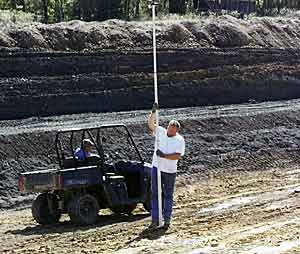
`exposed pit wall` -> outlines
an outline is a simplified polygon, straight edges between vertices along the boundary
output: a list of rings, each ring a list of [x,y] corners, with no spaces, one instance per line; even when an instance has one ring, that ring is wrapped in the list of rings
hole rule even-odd
[[[56,94],[51,94],[40,96],[26,96],[6,98],[6,101],[1,102],[0,111],[1,119],[11,119],[35,116],[43,116],[92,112],[105,112],[131,110],[150,108],[153,102],[153,86],[149,86],[124,88],[112,90],[108,90],[90,93]],[[161,107],[181,107],[240,103],[252,101],[278,100],[291,99],[300,97],[300,80],[284,81],[264,80],[208,80],[206,81],[190,81],[168,84],[160,84],[159,95]]]
[[[25,52],[4,52],[0,53],[0,77],[17,77],[40,76],[48,75],[49,76],[59,76],[84,73],[90,73],[97,72],[105,74],[119,74],[138,73],[142,72],[149,73],[153,72],[153,56],[150,50],[146,51],[138,50],[133,52],[127,51],[106,51],[99,53],[75,53]],[[298,60],[300,56],[300,50],[296,49],[256,48],[227,48],[223,49],[204,48],[200,49],[180,49],[176,50],[172,49],[158,50],[158,68],[159,72],[181,71],[187,71],[208,68],[220,67],[228,65],[251,65],[264,63],[281,62],[287,62],[291,63]]]
[[[232,170],[244,171],[263,170],[273,168],[284,169],[300,163],[299,143],[300,137],[299,127],[300,119],[300,100],[282,103],[278,102],[247,105],[228,106],[227,109],[223,107],[211,107],[204,109],[194,108],[161,110],[160,119],[160,124],[165,127],[169,120],[175,118],[181,121],[183,127],[181,132],[185,138],[187,146],[186,154],[179,164],[178,174],[186,178],[187,182],[214,175],[221,175]],[[147,162],[151,162],[154,141],[146,126],[148,111],[124,113],[122,117],[120,113],[79,115],[36,119],[38,118],[1,122],[0,149],[0,209],[9,208],[24,204],[33,198],[32,196],[22,195],[18,190],[18,176],[20,172],[58,167],[54,145],[54,140],[57,129],[65,128],[65,126],[82,127],[83,123],[93,126],[99,126],[103,120],[107,123],[121,122],[125,119],[142,156]],[[112,151],[117,151],[121,155],[129,149],[122,143],[117,142],[118,133],[110,135],[115,144],[108,147]],[[7,135],[4,130],[10,130]]]
[[[43,116],[67,114],[90,112],[100,112],[123,111],[149,108],[153,102],[152,51],[139,51],[137,52],[107,52],[90,54],[19,52],[2,53],[0,60],[0,120],[13,119],[35,116]],[[299,68],[300,50],[293,50],[245,48],[243,49],[203,49],[169,50],[159,51],[158,57],[159,81],[159,96],[162,107],[183,107],[209,105],[240,103],[251,101],[260,101],[300,98],[300,75]]]

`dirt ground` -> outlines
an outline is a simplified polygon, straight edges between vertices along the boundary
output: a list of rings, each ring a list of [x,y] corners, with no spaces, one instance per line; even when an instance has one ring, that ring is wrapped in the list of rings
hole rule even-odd
[[[135,210],[133,215],[129,217],[116,217],[107,210],[101,211],[97,225],[89,227],[74,227],[69,223],[69,219],[66,215],[59,224],[54,226],[40,226],[35,223],[28,208],[0,213],[0,253],[71,253],[143,253],[244,253],[251,254],[300,253],[300,207],[299,203],[300,193],[300,169],[296,167],[287,169],[274,168],[266,171],[239,172],[210,177],[186,186],[185,178],[179,177],[177,187],[173,221],[171,227],[167,230],[148,230],[147,227],[150,222],[149,216],[140,206]]]
[[[52,226],[40,226],[33,220],[29,206],[33,196],[21,194],[17,188],[18,173],[52,167],[56,161],[53,145],[53,138],[58,129],[70,127],[90,127],[108,123],[124,123],[128,125],[145,160],[150,161],[153,149],[153,142],[146,127],[148,110],[102,113],[89,113],[84,109],[81,114],[49,116],[47,109],[33,103],[34,108],[47,112],[43,114],[30,113],[31,118],[7,121],[0,121],[0,210],[0,253],[120,253],[178,253],[203,254],[236,253],[253,254],[300,253],[300,211],[299,207],[300,189],[300,148],[299,144],[300,100],[288,100],[292,98],[298,98],[299,64],[297,57],[288,58],[285,51],[274,61],[272,52],[266,53],[270,48],[299,48],[299,15],[292,18],[256,18],[243,21],[227,16],[206,19],[198,21],[170,22],[158,24],[158,48],[208,48],[247,47],[264,48],[246,57],[251,63],[237,63],[232,54],[232,62],[228,65],[229,55],[224,52],[223,68],[191,69],[187,68],[185,74],[164,73],[164,79],[176,82],[165,85],[165,91],[178,90],[184,103],[167,109],[162,104],[161,121],[164,125],[173,118],[180,120],[187,145],[186,156],[179,166],[174,215],[171,227],[167,230],[147,230],[151,219],[142,207],[138,207],[131,216],[115,216],[108,209],[100,212],[97,224],[89,227],[76,227],[69,222],[68,216],[64,216],[59,224]],[[79,51],[108,49],[151,48],[151,23],[129,23],[113,20],[101,23],[93,22],[87,24],[79,21],[46,26],[41,24],[23,25],[7,24],[0,31],[0,51],[13,50]],[[74,92],[80,85],[73,80],[79,79],[85,84],[93,76],[90,87],[85,87],[94,99],[88,101],[107,104],[105,100],[93,96],[99,92],[99,84],[93,80],[103,79],[98,75],[81,76],[82,70],[77,70],[72,76],[36,77],[34,73],[30,79],[16,78],[15,73],[8,77],[1,78],[3,112],[10,112],[16,105],[30,112],[28,103],[34,92],[38,102],[45,99],[40,94],[46,91],[46,80],[51,88],[47,93],[72,106],[82,104],[73,97],[68,99],[56,97],[64,86],[69,89],[68,83],[75,85]],[[217,103],[211,99],[206,103],[195,102],[193,98],[201,96],[208,97],[206,91],[192,89],[190,84],[185,84],[185,80],[204,80],[204,84],[194,81],[194,88],[208,85],[218,92],[216,97],[222,100]],[[124,86],[137,83],[148,75],[143,74],[138,77],[129,73],[118,80],[130,80]],[[249,91],[262,98],[250,97],[240,101],[241,93],[249,95]],[[128,104],[128,90],[121,88],[115,94],[123,94]],[[152,99],[147,90],[136,87],[136,91]],[[15,102],[21,98],[17,104],[9,107],[3,95]],[[265,61],[252,62],[251,57],[256,59],[261,55]],[[16,64],[3,58],[3,66]],[[122,101],[110,91],[106,93],[117,101]],[[283,99],[283,101],[256,103],[272,99]],[[217,104],[240,103],[245,101],[249,103],[217,106]],[[152,78],[148,76],[149,85],[152,92]],[[222,90],[224,84],[233,90]],[[22,96],[17,91],[25,91],[30,91]],[[173,101],[178,100],[179,95],[173,95]],[[189,106],[210,105],[202,108]],[[259,84],[253,90],[251,84]],[[262,89],[260,80],[266,84]],[[225,80],[221,84],[214,80]],[[145,104],[145,97],[140,100]],[[287,89],[289,83],[294,85]],[[234,91],[233,95],[227,91]],[[188,108],[174,108],[183,106]]]
[[[58,225],[50,226],[40,226],[32,218],[29,204],[33,197],[29,195],[21,195],[17,190],[18,173],[30,170],[34,167],[47,167],[56,160],[50,153],[53,135],[57,129],[74,126],[81,127],[93,126],[102,123],[126,123],[132,131],[136,142],[147,162],[151,156],[153,142],[144,126],[148,111],[61,116],[37,119],[29,119],[0,122],[1,149],[0,153],[2,160],[0,192],[3,207],[18,207],[14,210],[1,210],[0,215],[0,253],[70,253],[166,253],[245,253],[249,254],[300,253],[299,206],[300,190],[299,145],[300,133],[298,128],[300,113],[300,100],[236,105],[161,110],[161,124],[165,124],[170,118],[177,117],[183,124],[182,134],[186,137],[187,147],[187,155],[180,164],[175,203],[174,216],[171,227],[167,230],[148,231],[147,227],[150,222],[149,214],[139,207],[134,211],[133,216],[115,216],[108,210],[101,211],[96,225],[85,227],[76,227],[70,223],[66,214]]]
[[[17,189],[17,173],[30,170],[34,167],[49,167],[49,163],[54,163],[55,159],[50,153],[54,134],[57,129],[75,126],[80,127],[93,126],[106,123],[126,123],[132,132],[143,156],[148,162],[151,154],[153,143],[145,126],[148,111],[138,111],[115,113],[75,115],[7,121],[0,121],[1,154],[2,163],[0,189],[3,208],[18,206],[15,210],[1,210],[0,215],[0,253],[20,253],[24,254],[41,253],[131,253],[213,253],[280,254],[300,252],[300,207],[299,203],[300,193],[300,164],[299,146],[300,100],[233,105],[161,110],[161,124],[166,124],[168,120],[175,117],[180,120],[183,126],[182,133],[186,137],[187,147],[186,157],[180,162],[173,221],[169,230],[148,231],[150,220],[149,215],[139,206],[131,216],[115,216],[108,210],[101,211],[96,225],[85,227],[76,227],[70,223],[67,215],[63,217],[59,224],[52,226],[40,226],[34,221],[28,204],[32,196],[21,196]]]

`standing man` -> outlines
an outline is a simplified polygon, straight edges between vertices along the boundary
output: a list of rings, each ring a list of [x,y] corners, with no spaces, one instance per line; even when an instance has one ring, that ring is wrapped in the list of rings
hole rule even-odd
[[[156,129],[155,118],[155,113],[159,105],[154,102],[153,107],[148,119],[148,126],[154,135],[157,129],[158,133],[159,142],[157,150],[154,152],[152,165],[151,184],[152,195],[151,210],[152,222],[149,228],[156,228],[159,224],[158,201],[157,176],[157,171],[158,165],[161,172],[162,200],[162,211],[164,222],[164,229],[167,229],[170,225],[173,203],[173,198],[177,168],[177,161],[184,155],[185,147],[185,142],[183,137],[178,133],[180,129],[180,123],[175,120],[171,120],[168,125],[167,129],[160,126]]]

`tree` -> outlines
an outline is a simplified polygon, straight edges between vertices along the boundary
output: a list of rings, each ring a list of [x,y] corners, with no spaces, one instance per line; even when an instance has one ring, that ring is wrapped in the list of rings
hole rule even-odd
[[[129,19],[130,15],[130,8],[131,0],[125,0],[124,3],[124,16],[127,18],[125,19]]]
[[[15,10],[17,8],[17,4],[16,0],[10,0],[10,5],[12,10],[13,8]]]
[[[62,0],[55,0],[55,18],[56,22],[60,22],[64,21],[64,1]]]
[[[25,0],[20,0],[19,2],[22,7],[22,11],[25,12],[26,12],[26,7]]]
[[[169,13],[185,14],[186,12],[186,0],[169,0]]]
[[[134,11],[134,17],[139,17],[140,15],[140,0],[137,0],[135,4],[136,5]]]
[[[49,18],[48,13],[48,0],[42,0],[43,18],[44,17],[43,21],[44,23],[48,23]]]

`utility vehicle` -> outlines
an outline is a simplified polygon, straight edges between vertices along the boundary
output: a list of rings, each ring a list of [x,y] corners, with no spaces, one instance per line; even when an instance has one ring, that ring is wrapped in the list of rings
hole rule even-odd
[[[151,207],[150,168],[149,164],[145,163],[128,129],[125,125],[119,124],[117,125],[104,125],[94,128],[72,129],[58,131],[55,140],[55,147],[58,164],[57,168],[21,173],[19,180],[19,189],[25,193],[39,193],[32,205],[32,214],[34,218],[38,223],[43,225],[57,223],[63,213],[67,213],[74,224],[83,225],[87,225],[95,223],[99,214],[100,209],[109,208],[115,213],[122,213],[129,214],[134,210],[138,203],[142,203],[146,210],[150,211]],[[93,154],[83,160],[79,160],[75,157],[74,152],[77,146],[82,146],[82,141],[88,137],[94,144],[94,149]]]

